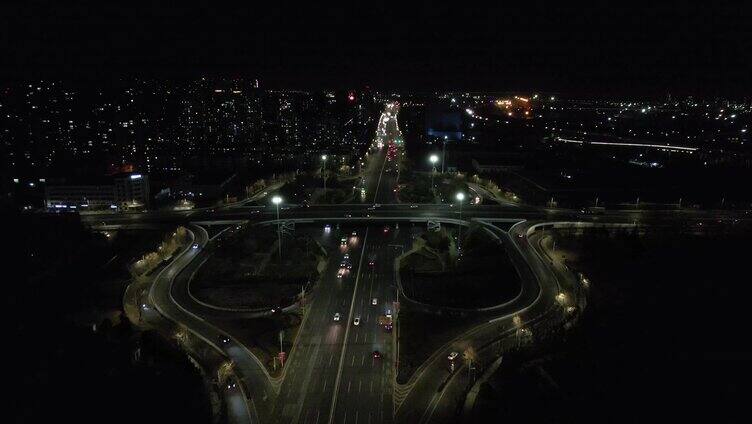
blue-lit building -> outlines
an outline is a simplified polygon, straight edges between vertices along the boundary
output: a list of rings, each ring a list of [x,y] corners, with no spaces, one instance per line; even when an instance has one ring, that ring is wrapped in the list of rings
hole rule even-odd
[[[122,173],[107,177],[76,181],[61,180],[48,184],[45,189],[45,203],[47,208],[53,210],[76,210],[81,211],[103,209],[117,209],[146,208],[149,203],[149,182],[148,175],[137,173]]]
[[[426,107],[425,123],[426,127],[425,130],[428,141],[459,141],[463,139],[463,112],[460,108],[442,103],[429,103]]]

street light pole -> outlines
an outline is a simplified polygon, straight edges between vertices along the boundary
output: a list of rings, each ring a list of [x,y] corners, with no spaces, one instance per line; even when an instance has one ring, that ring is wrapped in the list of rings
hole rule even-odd
[[[465,197],[464,193],[460,192],[456,194],[456,199],[458,200],[459,204],[459,216],[460,222],[462,219],[462,207],[463,201]],[[461,233],[462,225],[461,222],[459,226],[458,239],[458,250],[461,250]]]
[[[327,155],[322,155],[321,158],[323,162],[322,171],[323,187],[324,191],[324,195],[325,195],[326,189],[326,174],[325,176],[326,169],[326,165]]]
[[[442,160],[442,175],[445,171],[444,167],[445,165],[445,158],[446,146],[448,138],[449,137],[445,135],[443,141]]]
[[[278,229],[278,248],[280,272],[281,272],[282,260],[282,254],[281,227],[279,206],[283,199],[279,196],[273,196],[272,201],[276,206],[277,219]]]
[[[432,165],[431,180],[431,190],[435,197],[434,176],[436,172],[436,162],[439,160],[437,155],[436,154],[432,154],[429,159]]]

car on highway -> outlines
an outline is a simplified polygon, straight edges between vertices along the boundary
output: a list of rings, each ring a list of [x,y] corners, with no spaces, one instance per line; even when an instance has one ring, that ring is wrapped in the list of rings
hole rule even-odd
[[[342,237],[340,241],[341,241],[341,245],[346,245],[347,243],[347,239],[346,237]]]
[[[376,305],[378,304],[377,298],[373,298],[371,304],[375,306]]]
[[[345,269],[341,268],[340,268],[337,273],[337,277],[338,279],[342,279],[346,271]]]
[[[457,352],[451,352],[449,356],[447,357],[449,361],[453,361],[458,357],[459,353]]]
[[[350,218],[353,216],[349,213],[348,213],[343,216],[346,218]]]
[[[324,227],[324,231],[326,232],[330,232],[331,230],[331,226],[330,224],[326,224]]]
[[[355,317],[353,323],[353,325],[358,326],[360,323],[360,317]]]
[[[335,321],[339,321],[340,319],[340,313],[335,313],[333,319]]]
[[[226,344],[230,342],[230,338],[227,336],[222,336],[221,338],[221,342],[224,344]]]
[[[198,249],[199,247],[200,246],[196,243],[195,242],[192,246],[192,249]]]
[[[350,259],[350,257],[349,253],[345,253],[343,256],[343,259],[348,260]]]
[[[353,231],[351,234],[352,237],[357,237],[357,231]]]
[[[416,204],[411,204],[410,207],[411,209],[418,208],[418,205]]]
[[[523,234],[517,234],[517,238],[521,239],[525,236]]]
[[[381,354],[380,351],[376,350],[372,353],[374,359],[378,359],[381,358]]]
[[[384,227],[383,231],[384,233],[388,233],[389,232],[391,228],[388,225]]]

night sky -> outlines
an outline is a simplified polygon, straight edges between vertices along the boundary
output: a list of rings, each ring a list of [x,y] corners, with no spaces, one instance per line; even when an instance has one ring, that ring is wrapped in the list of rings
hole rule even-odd
[[[97,78],[132,75],[178,77],[211,74],[260,78],[262,86],[285,88],[347,88],[367,85],[384,89],[462,89],[495,91],[532,90],[593,95],[629,95],[664,96],[668,93],[681,94],[748,96],[752,80],[752,29],[750,7],[721,2],[670,1],[643,7],[634,2],[598,2],[596,6],[569,2],[550,2],[536,6],[529,2],[497,2],[488,7],[470,2],[435,2],[409,6],[399,2],[350,2],[345,6],[332,2],[308,2],[308,6],[259,6],[247,1],[242,10],[210,1],[202,7],[173,9],[163,5],[140,6],[137,2],[121,2],[117,5],[79,3],[72,5],[33,3],[21,6],[4,6],[0,18],[0,44],[3,50],[0,75],[6,78],[30,77]]]

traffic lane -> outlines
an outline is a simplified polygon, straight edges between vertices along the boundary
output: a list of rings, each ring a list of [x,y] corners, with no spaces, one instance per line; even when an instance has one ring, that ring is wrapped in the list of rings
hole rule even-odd
[[[188,248],[185,253],[178,255],[166,270],[158,275],[150,291],[151,302],[157,306],[159,311],[172,321],[183,325],[206,342],[215,346],[226,354],[231,360],[235,361],[241,373],[244,383],[248,383],[250,379],[255,379],[258,383],[248,387],[252,389],[250,393],[250,398],[269,400],[263,393],[268,391],[269,381],[260,371],[256,363],[250,360],[246,352],[226,347],[220,347],[218,343],[221,333],[217,328],[205,322],[201,318],[182,308],[175,302],[170,293],[175,276],[195,258],[199,249]],[[197,229],[193,230],[196,243],[204,245],[206,241],[206,233]],[[264,401],[261,405],[263,413],[267,410],[268,404]]]
[[[363,346],[368,344],[369,332],[365,328],[374,323],[375,319],[363,314],[363,308],[365,301],[363,293],[366,290],[359,288],[353,299],[353,321],[347,324],[351,326],[347,343],[346,356],[343,361],[343,366],[339,389],[337,396],[338,401],[334,421],[339,422],[345,420],[348,414],[348,410],[353,413],[356,418],[361,413],[367,413],[361,409],[370,407],[371,401],[360,406],[360,402],[363,398],[363,382],[365,381],[369,388],[369,393],[372,388],[371,378],[364,378],[363,371],[366,366],[372,366],[372,357]],[[373,272],[369,271],[363,280],[373,279]],[[372,254],[376,246],[370,245],[367,253]],[[358,325],[354,325],[357,319]]]
[[[597,222],[635,222],[646,224],[665,222],[669,223],[679,220],[695,219],[700,221],[731,218],[746,221],[752,219],[752,214],[747,210],[733,211],[703,210],[690,209],[645,211],[623,210],[607,210],[604,214],[596,215],[582,214],[575,210],[557,209],[547,209],[523,205],[516,207],[477,205],[463,209],[463,217],[494,218],[513,218],[592,221]],[[187,224],[191,221],[210,220],[243,220],[268,219],[274,217],[275,211],[271,208],[266,208],[263,212],[255,213],[233,210],[217,210],[213,213],[200,211],[189,217],[184,213],[156,211],[146,213],[86,215],[81,216],[81,221],[95,227],[103,225],[125,225],[139,223],[162,224],[168,225]],[[367,214],[391,217],[398,216],[405,216],[405,206],[383,204],[376,212],[367,210],[368,205],[318,205],[307,208],[300,207],[289,209],[285,218],[297,218],[313,217],[318,218],[343,216],[347,214]],[[430,216],[434,214],[438,217],[454,217],[459,214],[450,205],[416,205],[409,214],[417,217]]]
[[[302,415],[305,419],[315,413],[319,418],[323,410],[328,415],[328,410],[324,408],[331,398],[330,392],[333,388],[344,332],[343,324],[347,319],[345,314],[352,291],[352,272],[342,278],[337,277],[344,254],[349,254],[351,263],[358,261],[363,253],[359,240],[365,228],[355,228],[357,240],[353,239],[351,227],[330,230],[332,238],[336,239],[336,244],[329,243],[331,250],[330,262],[326,272],[315,292],[308,318],[299,340],[301,351],[295,352],[289,365],[293,371],[286,375],[283,385],[283,395],[278,402],[279,422],[289,422],[298,421]],[[338,240],[343,236],[347,238],[347,243],[343,247]],[[340,313],[340,321],[334,321],[335,313]]]
[[[370,270],[370,277],[376,284],[376,296],[364,292],[357,295],[361,321],[358,326],[354,326],[348,342],[348,356],[344,370],[340,394],[346,402],[337,412],[339,418],[350,421],[360,417],[367,417],[378,422],[391,422],[392,417],[391,394],[391,376],[390,369],[392,361],[391,334],[385,332],[378,324],[378,316],[385,313],[383,301],[378,301],[378,296],[385,298],[392,262],[388,256]],[[385,247],[382,240],[374,243],[373,250],[383,252]],[[374,358],[373,351],[379,351],[381,358]],[[371,301],[373,297],[377,297],[377,305],[373,305]]]
[[[336,296],[329,297],[337,300],[332,302],[329,308],[325,313],[325,316],[321,318],[321,326],[319,330],[320,332],[328,331],[329,334],[336,332],[339,337],[344,337],[344,325],[347,325],[347,315],[349,312],[349,304],[352,297],[352,290],[358,267],[354,267],[348,275],[342,279],[338,279],[334,285],[338,292]],[[339,362],[339,355],[341,351],[341,344],[338,343],[331,346],[333,350],[329,351],[328,360],[326,355],[321,358],[321,363],[326,362],[326,366],[330,373],[336,371],[336,366]],[[360,257],[364,251],[360,248],[359,254],[354,256],[350,250],[351,257],[350,259],[351,263],[360,263]],[[359,245],[360,239],[364,232],[364,227],[357,230],[358,240],[354,245]],[[334,317],[335,312],[340,314],[340,320],[335,322]],[[339,254],[347,253],[343,250],[338,250]],[[337,264],[337,269],[339,268],[339,264]],[[329,386],[333,389],[333,385]]]
[[[385,411],[389,411],[388,415],[391,419],[391,409],[385,399],[391,400],[385,393],[387,374],[384,368],[388,366],[388,358],[374,358],[372,354],[373,350],[379,349],[387,354],[387,349],[383,348],[377,333],[365,328],[356,332],[359,336],[357,342],[347,343],[350,349],[347,355],[340,388],[338,409],[335,415],[335,421],[339,422],[348,416],[348,422],[355,417],[347,415],[361,414],[363,417],[367,414],[377,417],[379,422],[383,422]],[[360,325],[377,327],[377,322],[363,323]]]

